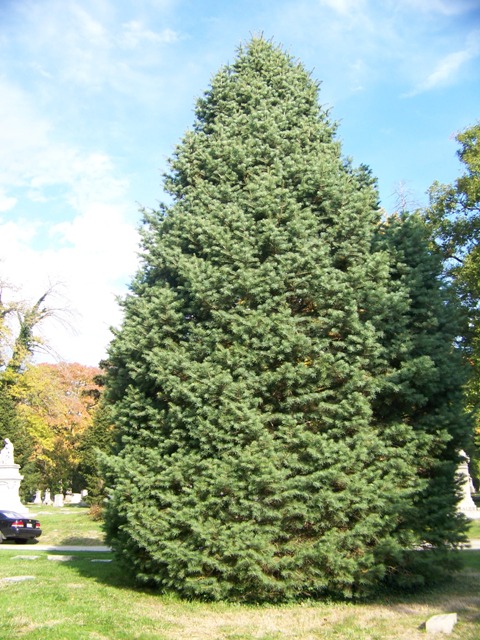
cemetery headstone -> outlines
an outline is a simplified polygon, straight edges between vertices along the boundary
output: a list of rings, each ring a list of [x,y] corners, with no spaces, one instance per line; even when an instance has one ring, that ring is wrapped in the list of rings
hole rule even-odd
[[[20,484],[23,477],[19,472],[20,466],[14,463],[14,446],[8,438],[4,438],[4,446],[0,451],[0,508],[17,512],[23,515],[28,515],[29,511],[21,502],[19,495]]]
[[[457,506],[458,510],[470,519],[480,519],[480,512],[472,498],[472,491],[474,491],[473,482],[469,472],[469,468],[468,464],[470,460],[466,453],[464,451],[460,451],[460,455],[462,459],[457,469],[457,475],[459,479],[462,493],[461,499]]]
[[[457,613],[451,613],[449,614],[440,614],[432,616],[426,623],[425,626],[427,633],[437,633],[450,634],[453,630],[454,625],[457,623]]]
[[[63,507],[64,505],[64,498],[63,494],[56,494],[54,495],[54,499],[53,506],[56,507]]]

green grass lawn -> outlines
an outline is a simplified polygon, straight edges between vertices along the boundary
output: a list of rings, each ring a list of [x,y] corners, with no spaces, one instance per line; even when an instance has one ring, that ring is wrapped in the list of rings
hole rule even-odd
[[[451,636],[452,640],[480,640],[480,551],[462,551],[466,566],[447,583],[438,588],[403,596],[385,596],[374,601],[362,604],[323,602],[283,606],[245,606],[181,601],[174,597],[161,596],[151,591],[132,588],[110,553],[90,552],[49,552],[5,544],[0,551],[0,640],[19,637],[26,640],[346,640],[425,640],[426,634],[421,625],[433,614],[457,612],[459,620]],[[74,540],[98,544],[102,542],[100,523],[89,520],[88,509],[77,507],[57,508],[43,507],[29,509],[38,515],[45,533],[42,543],[74,544]],[[4,580],[8,578],[27,577],[25,581],[9,582]]]
[[[469,537],[473,539],[480,539],[480,520],[476,520],[471,522],[469,530]]]
[[[28,505],[30,516],[40,520],[42,531],[39,543],[51,545],[102,545],[104,536],[101,527],[101,522],[92,520],[89,516],[89,511],[88,507],[74,506],[58,507],[39,505]]]
[[[285,606],[243,606],[186,602],[130,587],[115,562],[97,562],[111,559],[110,554],[89,552],[63,554],[44,552],[24,552],[21,547],[10,547],[0,552],[0,639],[20,637],[26,640],[151,640],[255,640],[314,640],[418,640],[426,638],[422,625],[431,615],[456,611],[460,619],[450,639],[479,640],[480,632],[480,551],[464,551],[467,567],[448,584],[438,589],[403,597],[385,597],[378,601],[362,604],[340,603],[308,603]],[[29,577],[22,582],[4,582],[5,577]]]

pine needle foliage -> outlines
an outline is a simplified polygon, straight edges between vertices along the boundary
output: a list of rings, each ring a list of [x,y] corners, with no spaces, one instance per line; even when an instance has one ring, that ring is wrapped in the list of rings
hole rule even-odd
[[[112,491],[106,522],[108,540],[138,580],[191,598],[272,601],[336,594],[349,597],[365,594],[410,563],[407,551],[424,534],[413,529],[414,502],[426,486],[417,465],[417,432],[399,406],[394,417],[375,400],[386,397],[401,346],[395,342],[395,313],[408,333],[409,293],[400,277],[393,276],[395,264],[388,242],[379,242],[380,215],[374,182],[365,166],[355,170],[343,157],[328,112],[318,105],[319,86],[296,60],[263,38],[254,38],[240,50],[233,63],[220,70],[197,105],[195,123],[176,150],[165,184],[174,204],[144,215],[143,263],[124,302],[124,322],[110,346],[106,394],[113,408],[117,440],[116,454],[107,462],[107,479]]]

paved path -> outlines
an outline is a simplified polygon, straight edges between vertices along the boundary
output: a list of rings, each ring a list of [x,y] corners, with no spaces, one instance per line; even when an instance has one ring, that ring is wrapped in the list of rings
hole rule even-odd
[[[10,542],[5,542],[0,545],[0,551],[3,550],[30,551],[66,551],[73,552],[71,551],[83,552],[108,552],[112,550],[107,546],[72,546],[74,545],[64,546],[47,545],[37,544],[18,544]]]
[[[480,539],[472,539],[466,547],[467,548],[478,550],[480,550]]]

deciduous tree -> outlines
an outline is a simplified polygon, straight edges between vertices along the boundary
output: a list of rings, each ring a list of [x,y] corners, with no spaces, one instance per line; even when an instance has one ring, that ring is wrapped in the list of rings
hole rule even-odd
[[[468,407],[476,416],[477,453],[480,447],[480,259],[480,123],[459,133],[456,137],[460,147],[457,153],[464,170],[463,174],[451,184],[434,183],[430,190],[430,205],[424,213],[445,262],[446,275],[450,278],[464,309],[466,321],[460,333],[464,341],[468,353],[470,366],[470,377],[467,387],[467,397]],[[471,452],[477,458],[476,475],[480,481],[480,456],[471,449]]]
[[[12,286],[0,280],[0,437],[8,437],[15,446],[15,461],[21,466],[24,477],[21,488],[25,498],[29,498],[33,489],[39,484],[38,470],[32,462],[34,443],[24,422],[19,419],[14,391],[15,386],[34,354],[48,347],[37,332],[44,321],[50,318],[59,317],[60,310],[51,305],[51,298],[54,293],[54,287],[49,288],[35,303],[29,303],[16,296]]]
[[[100,372],[99,368],[64,362],[57,364],[42,364],[29,366],[17,380],[12,390],[12,394],[16,401],[18,422],[28,433],[33,442],[33,451],[30,457],[41,477],[41,488],[49,488],[56,490],[72,488],[78,490],[76,473],[80,458],[79,447],[85,432],[91,427],[100,389],[94,379]]]

